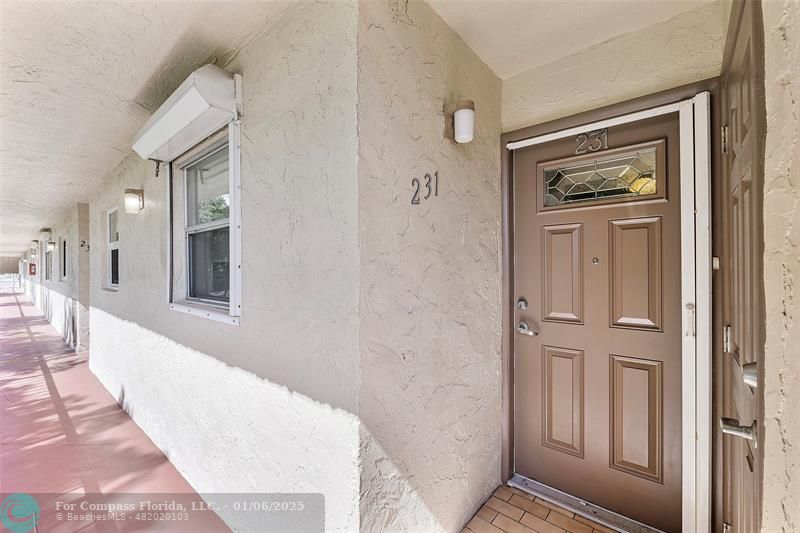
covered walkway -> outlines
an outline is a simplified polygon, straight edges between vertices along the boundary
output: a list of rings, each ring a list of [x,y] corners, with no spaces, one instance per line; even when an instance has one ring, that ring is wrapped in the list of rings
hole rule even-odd
[[[6,286],[0,289],[0,460],[0,494],[19,493],[55,495],[69,493],[76,498],[86,494],[175,493],[194,494],[192,488],[169,461],[103,387],[90,371],[85,353],[75,353],[62,340],[36,307],[23,295]],[[93,524],[83,522],[80,531],[125,531],[125,525]],[[228,528],[214,515],[205,514],[201,530],[223,531]],[[36,496],[42,504],[42,526],[49,522],[42,496]],[[63,524],[59,531],[76,531],[76,524]],[[170,530],[167,522],[161,522],[159,530]],[[186,523],[176,525],[175,530],[185,530]]]

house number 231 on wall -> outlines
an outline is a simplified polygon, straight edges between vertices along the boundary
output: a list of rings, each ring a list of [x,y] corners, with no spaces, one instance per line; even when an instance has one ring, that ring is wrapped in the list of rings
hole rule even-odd
[[[414,177],[411,181],[413,193],[411,200],[411,205],[416,205],[420,204],[420,200],[426,200],[433,196],[438,196],[438,181],[439,183],[438,170],[433,175],[426,173],[423,179]]]

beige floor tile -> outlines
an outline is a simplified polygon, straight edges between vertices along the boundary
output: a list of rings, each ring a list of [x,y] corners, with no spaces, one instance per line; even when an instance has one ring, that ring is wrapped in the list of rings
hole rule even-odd
[[[494,496],[504,501],[508,501],[514,493],[506,487],[500,486],[494,492]]]
[[[547,517],[547,521],[552,523],[572,533],[592,533],[592,527],[589,526],[571,518],[558,513],[552,513]]]
[[[525,512],[521,520],[522,524],[540,533],[564,533],[563,529],[553,524],[535,516]]]
[[[467,525],[467,529],[475,533],[503,533],[502,530],[491,524],[486,522],[478,517],[473,517],[471,521]]]
[[[501,514],[499,514],[492,523],[507,533],[535,533],[535,531],[516,521],[514,521],[507,517]]]
[[[475,515],[485,521],[491,523],[494,518],[498,515],[498,512],[484,505],[479,510]]]
[[[523,514],[523,510],[493,496],[488,499],[485,505],[513,519],[519,521]]]
[[[580,515],[576,514],[574,517],[574,519],[593,528],[593,530],[598,531],[601,533],[617,533],[616,531],[608,527],[591,520]]]
[[[548,508],[538,503],[524,498],[516,494],[514,494],[509,501],[510,504],[520,508],[527,512],[532,514],[540,518],[545,519],[551,510]]]
[[[537,497],[535,500],[536,502],[549,508],[561,514],[570,518],[574,517],[574,513],[571,512],[561,507],[546,500]]]

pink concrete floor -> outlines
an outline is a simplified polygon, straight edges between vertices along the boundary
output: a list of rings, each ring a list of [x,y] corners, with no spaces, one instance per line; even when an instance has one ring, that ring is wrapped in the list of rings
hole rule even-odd
[[[90,371],[85,353],[74,353],[24,295],[12,293],[10,289],[0,289],[0,500],[10,493],[35,493],[40,500],[68,493],[75,499],[88,494],[108,500],[122,494],[141,493],[183,493],[186,499],[198,499],[193,489],[163,454],[123,410]],[[214,513],[207,513],[192,517],[192,522],[111,523],[90,520],[72,524],[59,522],[38,531],[223,531],[228,529]],[[46,504],[42,503],[41,526],[50,522]]]

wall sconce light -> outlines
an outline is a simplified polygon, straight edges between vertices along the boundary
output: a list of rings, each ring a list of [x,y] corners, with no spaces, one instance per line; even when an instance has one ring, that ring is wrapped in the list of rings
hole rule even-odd
[[[454,140],[458,143],[468,143],[472,141],[474,136],[474,113],[475,105],[473,100],[462,100],[456,103],[454,115]]]
[[[143,190],[139,189],[125,189],[124,194],[124,212],[130,214],[137,214],[144,209],[144,199]]]
[[[56,243],[53,241],[47,241],[46,246],[47,251],[51,251],[50,252],[54,251],[56,247]]]

